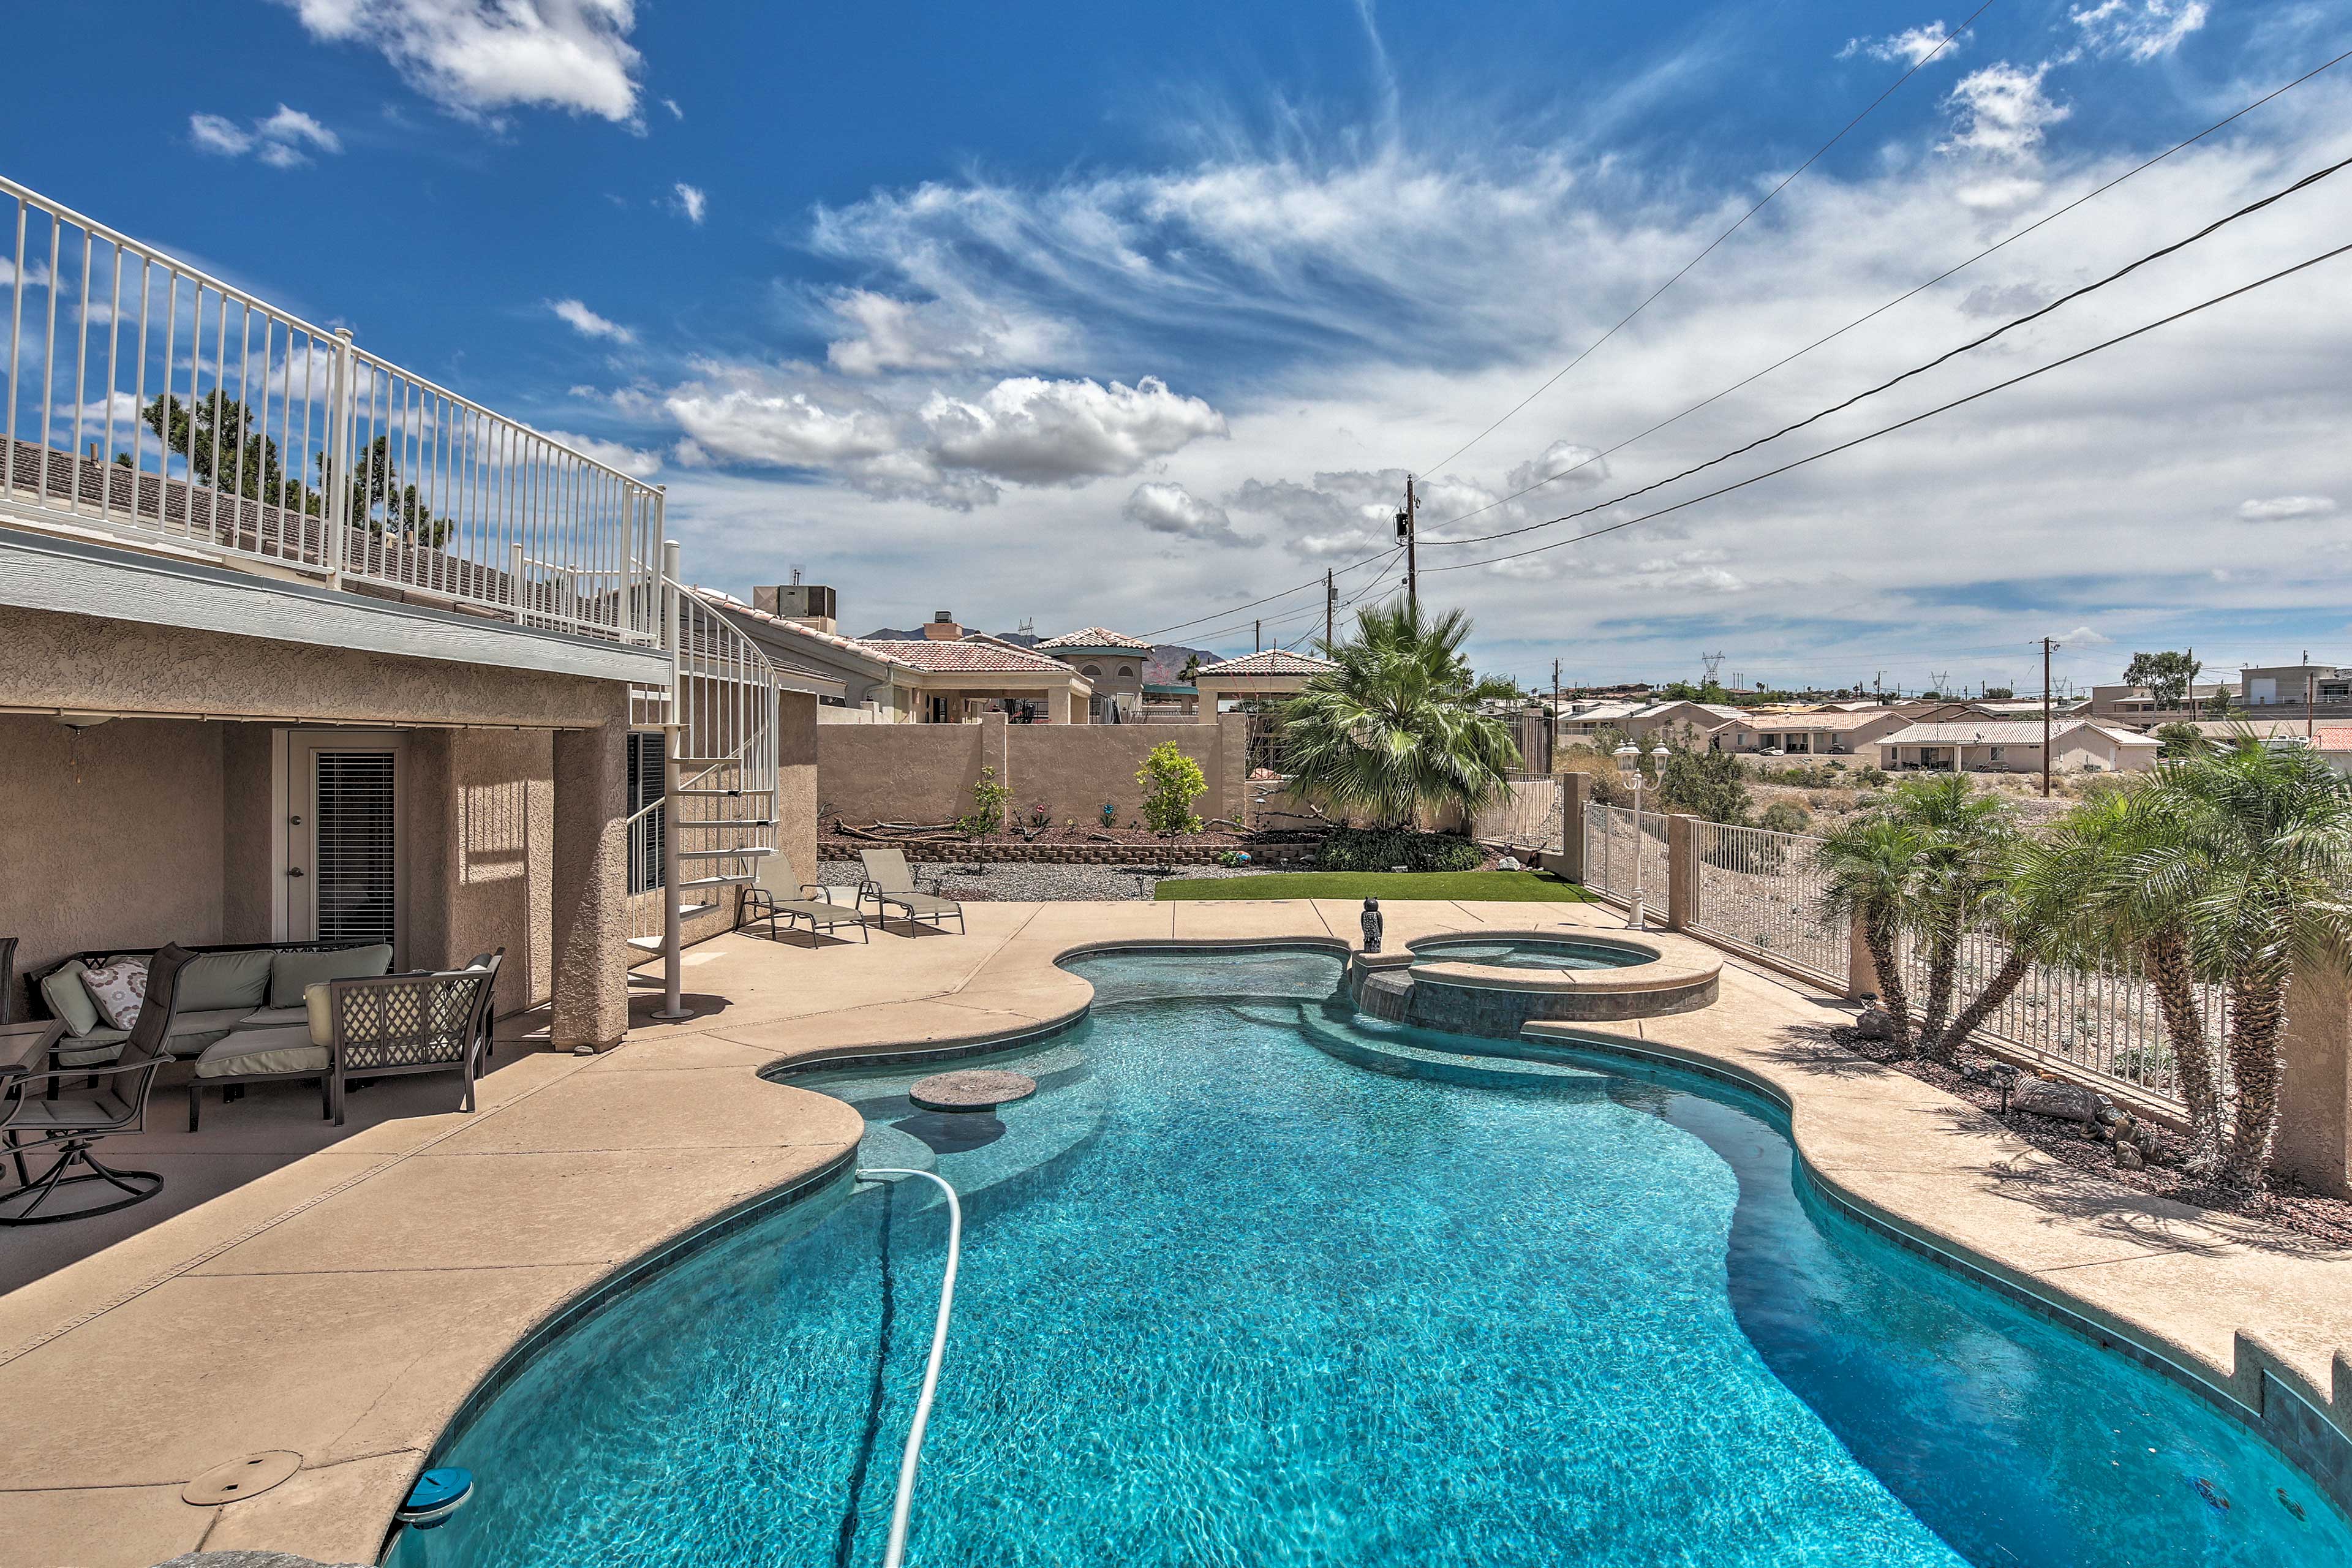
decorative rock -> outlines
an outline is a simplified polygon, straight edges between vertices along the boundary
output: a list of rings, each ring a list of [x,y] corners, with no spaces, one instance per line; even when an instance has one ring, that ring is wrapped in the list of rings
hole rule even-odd
[[[1896,1037],[1895,1026],[1892,1016],[1883,1009],[1874,1006],[1864,1009],[1856,1020],[1855,1032],[1859,1038],[1874,1041],[1893,1041]]]
[[[2085,1088],[2059,1080],[2028,1078],[2020,1079],[2011,1098],[2011,1109],[2048,1118],[2094,1124],[2102,1108],[2109,1104],[2105,1097]]]
[[[2153,1159],[2158,1148],[2158,1135],[2157,1128],[2151,1123],[2139,1123],[2135,1127],[2131,1139],[2132,1143],[2145,1159]]]
[[[1496,868],[1505,871],[1515,871],[1522,868],[1520,861],[1514,856],[1506,855],[1499,859]]]
[[[1036,1080],[1024,1075],[999,1069],[973,1068],[953,1070],[919,1079],[908,1089],[908,1099],[919,1109],[935,1111],[982,1111],[1023,1100],[1036,1092]]]
[[[2126,1170],[2138,1170],[2144,1168],[2147,1163],[2145,1158],[2137,1147],[2130,1142],[2119,1140],[2116,1145],[2116,1158],[2118,1168]]]

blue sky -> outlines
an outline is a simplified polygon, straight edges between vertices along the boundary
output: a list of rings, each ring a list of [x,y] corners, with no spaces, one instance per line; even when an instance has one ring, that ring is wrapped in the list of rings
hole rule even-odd
[[[665,483],[693,576],[737,593],[799,567],[836,587],[851,631],[950,610],[989,628],[1105,624],[1238,649],[1319,626],[1320,588],[1253,610],[1231,607],[1378,555],[1403,470],[1428,470],[1554,374],[1969,16],[1972,5],[789,6],[612,0],[219,0],[200,9],[121,1],[12,16],[21,66],[0,109],[0,171],[313,318],[351,326],[373,351]],[[2352,443],[2343,439],[2352,320],[2342,276],[2324,269],[1895,437],[1592,542],[1425,577],[1424,597],[1475,615],[1482,667],[1592,680],[1690,674],[1704,649],[1750,678],[2027,683],[2033,637],[2062,637],[2061,673],[2107,679],[2133,647],[2194,644],[2210,666],[2314,652],[2352,664],[2345,597]],[[2352,150],[2352,61],[1808,357],[1622,450],[1589,461],[2352,46],[2352,4],[2178,0],[1995,0],[1969,28],[1655,305],[1426,485],[1432,537],[1540,521],[1673,473],[1982,331]],[[1738,478],[2042,363],[2349,238],[2331,184],[1891,395],[1724,470]],[[1425,569],[1510,549],[1433,546]]]

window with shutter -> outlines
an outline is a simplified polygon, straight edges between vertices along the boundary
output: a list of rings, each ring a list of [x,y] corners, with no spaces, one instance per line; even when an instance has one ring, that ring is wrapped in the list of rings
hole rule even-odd
[[[666,830],[665,780],[667,735],[658,731],[632,731],[627,737],[627,809],[634,825],[631,832],[628,888],[632,895],[663,888],[663,847]],[[649,805],[655,808],[639,820],[636,815]]]
[[[323,942],[391,942],[394,941],[396,908],[396,843],[395,760],[390,751],[321,751],[316,758],[315,899],[317,939]]]

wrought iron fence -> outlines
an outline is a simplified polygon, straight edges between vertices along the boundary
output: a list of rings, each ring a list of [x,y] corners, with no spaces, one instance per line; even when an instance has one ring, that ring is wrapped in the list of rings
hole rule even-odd
[[[1477,811],[1473,825],[1473,837],[1482,841],[1522,848],[1530,847],[1558,852],[1562,850],[1562,794],[1559,779],[1550,774],[1515,773],[1507,775],[1507,790]]]
[[[647,644],[659,638],[660,494],[651,486],[355,347],[349,332],[320,328],[1,177],[0,304],[7,308],[4,427],[0,427],[0,500],[23,521],[190,548],[213,558],[254,561],[339,584],[352,580],[564,633]]]
[[[1698,820],[1692,828],[1697,863],[1696,907],[1689,922],[1694,930],[1805,969],[1843,985],[1850,976],[1850,934],[1842,922],[1823,921],[1821,912],[1826,879],[1815,860],[1818,838]]]
[[[1584,828],[1585,885],[1620,900],[1630,900],[1638,881],[1645,899],[1663,910],[1668,896],[1665,816],[1651,810],[1642,814],[1637,836],[1633,810],[1594,804],[1586,806]]]
[[[2036,963],[2015,992],[1979,1026],[1978,1034],[2076,1070],[2116,1080],[2143,1093],[2179,1104],[2181,1098],[2178,1068],[2151,986],[2136,965],[2079,967]],[[1995,934],[1979,932],[1964,936],[1957,957],[1956,1007],[1980,990],[2008,959],[2009,946]],[[1915,1014],[1923,1006],[1930,963],[1923,944],[1915,939],[1906,942],[1902,962],[1904,979]],[[2220,985],[2200,984],[2196,988],[2209,1038],[2218,1039],[2227,1027],[2227,992]]]

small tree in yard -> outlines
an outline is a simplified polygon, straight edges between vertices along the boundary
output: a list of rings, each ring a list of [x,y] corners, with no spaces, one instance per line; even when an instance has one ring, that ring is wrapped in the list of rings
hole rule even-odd
[[[1183,754],[1172,742],[1162,742],[1150,752],[1135,778],[1145,792],[1141,811],[1144,825],[1169,843],[1171,864],[1173,844],[1179,836],[1201,832],[1203,823],[1192,810],[1192,802],[1207,790],[1205,776],[1197,763]]]
[[[971,791],[974,804],[973,810],[958,820],[958,828],[975,842],[978,863],[983,870],[986,866],[985,848],[987,838],[1003,828],[1006,805],[1013,794],[1010,786],[999,781],[993,766],[983,766]]]
[[[2173,759],[2193,755],[2206,749],[2207,743],[2204,734],[2196,725],[2184,721],[2174,721],[2158,726],[2152,732],[2152,736],[2160,742],[2160,757]]]

